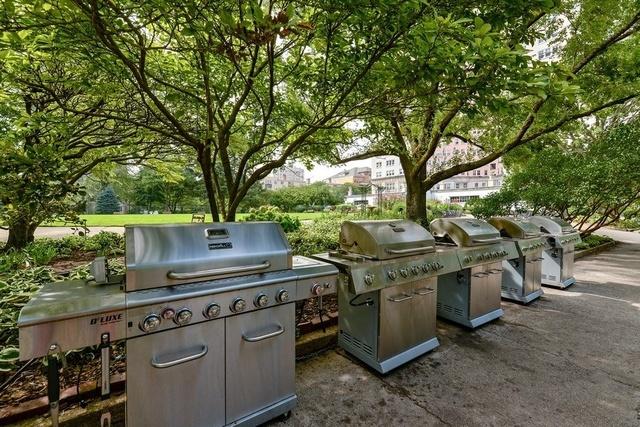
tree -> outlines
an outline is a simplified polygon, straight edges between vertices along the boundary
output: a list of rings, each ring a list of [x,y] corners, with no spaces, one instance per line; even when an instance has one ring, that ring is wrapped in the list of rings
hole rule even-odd
[[[640,200],[640,154],[640,121],[636,120],[630,123],[616,124],[595,136],[593,141],[576,140],[570,148],[559,146],[546,148],[539,152],[517,172],[507,177],[504,187],[499,192],[473,202],[469,205],[473,214],[480,217],[509,214],[515,206],[518,211],[530,211],[534,214],[559,216],[575,225],[583,235],[587,235],[604,226],[610,225],[618,221],[624,213],[631,217],[638,214],[636,201]]]
[[[79,64],[65,55],[66,45],[60,46],[61,41],[55,31],[49,32],[40,29],[36,35],[31,29],[10,28],[0,36],[0,54],[3,60],[0,67],[0,150],[2,157],[0,164],[0,222],[10,230],[5,250],[22,248],[33,240],[34,231],[43,221],[59,218],[76,220],[73,201],[70,196],[81,193],[80,179],[90,171],[110,162],[127,163],[155,155],[160,151],[159,144],[146,144],[146,142],[158,142],[153,135],[136,126],[86,114],[69,113],[63,106],[71,106],[80,112],[98,112],[108,110],[114,106],[109,99],[97,104],[86,96],[87,87],[102,80],[100,72],[89,64]],[[117,103],[118,94],[111,92]],[[7,28],[3,16],[2,27]]]
[[[464,2],[445,8],[435,6],[431,17],[424,18],[410,30],[401,49],[386,57],[360,88],[384,93],[360,131],[364,142],[359,149],[338,150],[335,154],[336,161],[341,162],[383,155],[395,155],[399,157],[407,183],[407,214],[410,219],[424,220],[426,206],[425,193],[438,182],[489,163],[521,146],[569,138],[572,130],[586,125],[581,119],[605,113],[614,107],[629,109],[640,92],[637,60],[640,12],[636,1],[541,1],[484,2],[482,6],[468,7]],[[476,155],[452,159],[445,163],[436,159],[437,148],[455,138],[478,149]],[[559,50],[560,62],[546,63],[530,57],[524,46],[544,37]]]
[[[287,187],[271,191],[266,191],[264,195],[264,204],[276,206],[287,212],[294,211],[296,207],[301,206],[307,209],[314,207],[323,207],[329,205],[343,204],[346,193],[346,188],[342,186],[338,187],[329,185],[322,182],[317,182],[309,185],[294,187]]]
[[[19,28],[22,21],[42,26],[52,25],[76,44],[92,48],[72,50],[79,60],[95,63],[112,75],[112,81],[120,83],[129,96],[126,105],[100,112],[80,111],[69,105],[63,107],[67,112],[135,124],[191,149],[200,167],[214,222],[220,214],[227,220],[234,220],[237,209],[253,185],[292,158],[306,158],[323,153],[332,145],[347,142],[350,132],[342,125],[360,114],[362,107],[380,94],[352,96],[364,78],[399,42],[428,7],[419,0],[391,0],[336,2],[261,1],[231,2],[93,1],[73,0],[45,9],[24,5],[16,14]],[[126,115],[132,105],[140,107],[136,118]],[[103,88],[96,87],[96,100],[104,96]],[[145,121],[150,116],[158,122],[151,125]]]
[[[112,187],[111,186],[107,186],[100,192],[97,198],[96,205],[96,213],[101,214],[111,214],[120,210],[120,203]]]

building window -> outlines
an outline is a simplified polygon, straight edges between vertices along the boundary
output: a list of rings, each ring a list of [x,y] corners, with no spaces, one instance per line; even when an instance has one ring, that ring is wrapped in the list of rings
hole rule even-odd
[[[404,173],[403,169],[399,169],[399,175],[402,175],[400,176],[404,175]]]
[[[482,187],[486,187],[487,185],[487,183],[486,182],[482,182]]]
[[[468,185],[467,183],[463,183],[463,188],[466,189]]]
[[[474,182],[474,187],[477,188],[479,187],[479,183],[477,181],[475,184]]]
[[[376,162],[375,167],[378,168],[382,167],[382,162],[380,161],[378,162]]]
[[[377,171],[375,176],[379,178],[380,177],[382,177],[382,173],[381,171]]]
[[[490,165],[490,169],[492,170],[496,170],[497,166],[496,163],[491,163]]]
[[[393,176],[395,175],[395,171],[391,169],[392,170],[387,170],[386,172],[386,176]]]
[[[455,186],[456,189],[459,189],[460,187],[460,183],[456,183]]]
[[[395,164],[395,160],[393,159],[388,159],[390,160],[386,160],[386,166],[393,166]]]

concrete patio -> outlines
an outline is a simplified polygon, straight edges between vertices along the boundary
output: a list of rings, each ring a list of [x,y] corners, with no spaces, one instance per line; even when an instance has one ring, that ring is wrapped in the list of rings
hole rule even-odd
[[[640,234],[615,231],[604,231],[623,242],[609,251],[576,262],[577,284],[564,291],[546,288],[542,299],[527,306],[504,302],[505,317],[475,331],[466,330],[447,322],[439,321],[438,328],[441,345],[437,350],[384,376],[380,376],[340,350],[332,350],[297,365],[297,385],[299,404],[289,420],[272,424],[294,426],[327,425],[434,425],[470,426],[481,425],[531,426],[640,426]]]

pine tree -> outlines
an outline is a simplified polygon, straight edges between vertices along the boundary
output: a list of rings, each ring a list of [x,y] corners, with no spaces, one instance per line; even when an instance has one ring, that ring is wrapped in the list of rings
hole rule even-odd
[[[97,198],[96,205],[96,213],[101,214],[111,214],[120,210],[120,204],[116,195],[112,187],[111,186],[107,186],[100,192]]]

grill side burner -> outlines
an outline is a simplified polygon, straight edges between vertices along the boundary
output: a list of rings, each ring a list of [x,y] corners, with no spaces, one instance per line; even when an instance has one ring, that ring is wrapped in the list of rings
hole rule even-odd
[[[547,245],[537,226],[527,221],[508,217],[493,217],[487,221],[500,232],[503,237],[514,242],[518,251],[518,257],[502,261],[503,272],[501,290],[502,298],[525,303],[529,303],[543,294],[541,286],[541,271],[542,253]]]
[[[542,272],[542,284],[546,286],[555,287],[563,289],[575,283],[575,278],[573,277],[575,245],[581,242],[580,234],[565,221],[557,217],[533,216],[528,218],[529,221],[539,227],[540,231],[546,236],[549,246],[543,251]]]
[[[294,377],[295,353],[295,301],[335,292],[338,271],[333,265],[303,257],[292,257],[280,226],[276,223],[219,224],[177,226],[126,227],[127,257],[133,252],[133,260],[127,259],[127,279],[135,282],[132,287],[121,278],[107,278],[107,284],[88,283],[84,281],[59,282],[45,285],[22,310],[18,322],[20,337],[20,356],[22,360],[47,355],[52,347],[61,352],[86,346],[126,339],[127,359],[127,399],[126,418],[129,426],[146,425],[167,426],[184,425],[197,426],[258,425],[289,411],[296,405]],[[208,246],[213,241],[225,241],[224,247],[211,249],[211,254],[202,251],[202,244]],[[244,268],[248,263],[269,262],[269,267],[257,270]],[[189,279],[182,278],[175,283],[172,272],[188,273],[196,271]],[[212,229],[225,231],[227,237],[212,239],[209,234]],[[103,381],[108,385],[108,367],[103,372]],[[150,279],[162,276],[156,284]]]
[[[438,277],[438,291],[437,312],[439,316],[471,328],[477,327],[504,315],[500,305],[502,274],[502,261],[519,256],[514,243],[503,239],[495,228],[486,222],[473,218],[441,218],[433,221],[430,226],[432,233],[441,244],[455,244],[460,267],[459,271],[452,272]]]
[[[340,271],[338,283],[339,323],[339,345],[379,372],[385,373],[431,350],[439,345],[436,334],[437,275],[459,270],[459,264],[454,251],[444,249],[436,250],[433,239],[426,229],[410,221],[347,221],[342,224],[340,236],[341,250],[313,257],[334,264]]]

